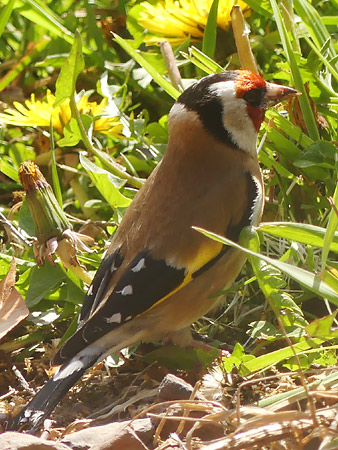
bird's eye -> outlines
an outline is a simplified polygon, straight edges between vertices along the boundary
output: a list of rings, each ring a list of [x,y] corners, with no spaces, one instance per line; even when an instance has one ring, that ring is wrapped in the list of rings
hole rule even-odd
[[[266,89],[263,88],[259,89],[252,89],[249,91],[247,91],[243,97],[247,102],[253,106],[258,107],[262,105],[264,96],[265,94],[265,90]]]

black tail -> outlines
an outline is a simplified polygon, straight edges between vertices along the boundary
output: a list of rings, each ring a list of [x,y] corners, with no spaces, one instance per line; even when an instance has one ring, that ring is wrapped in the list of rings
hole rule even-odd
[[[68,391],[82,376],[86,371],[90,367],[98,360],[97,356],[90,358],[81,358],[75,357],[63,365],[55,375],[43,387],[35,396],[29,404],[16,416],[11,420],[8,426],[8,430],[28,429],[32,431],[38,428],[45,418],[46,419]]]

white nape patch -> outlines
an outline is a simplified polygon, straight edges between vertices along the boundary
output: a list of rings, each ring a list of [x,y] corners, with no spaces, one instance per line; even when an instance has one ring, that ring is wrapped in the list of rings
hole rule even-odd
[[[125,319],[125,321],[128,321],[132,319],[132,316],[127,316]]]
[[[178,103],[174,103],[169,113],[168,124],[169,128],[173,126],[186,126],[186,121],[188,116],[190,120],[195,121],[200,124],[200,120],[198,114],[194,111],[188,110],[185,106],[184,104]]]
[[[79,359],[76,357],[74,357],[69,364],[65,367],[63,368],[61,367],[58,372],[54,375],[53,380],[56,381],[64,379],[70,376],[75,372],[79,371],[80,370],[84,367],[84,362],[83,362]]]
[[[224,108],[223,115],[223,123],[226,129],[230,134],[233,141],[241,149],[252,155],[257,155],[257,132],[250,117],[248,115],[247,108],[247,104],[244,99],[236,97],[236,91],[234,81],[225,81],[223,82],[215,83],[209,87],[210,92],[217,95],[221,99]]]
[[[255,176],[251,175],[252,178],[257,188],[257,195],[254,201],[252,209],[252,213],[249,218],[251,225],[255,226],[259,225],[263,208],[264,200],[264,194],[262,186],[258,179]]]
[[[121,323],[122,318],[121,313],[116,313],[114,314],[110,317],[109,318],[105,318],[105,321],[108,323]]]
[[[91,284],[87,292],[87,296],[91,296],[93,292],[93,285]]]
[[[142,269],[146,267],[145,262],[145,258],[141,258],[137,264],[130,270],[133,272],[138,272],[142,270]]]
[[[133,289],[132,285],[128,285],[124,287],[121,291],[117,291],[117,293],[121,293],[122,296],[132,295],[133,293]]]

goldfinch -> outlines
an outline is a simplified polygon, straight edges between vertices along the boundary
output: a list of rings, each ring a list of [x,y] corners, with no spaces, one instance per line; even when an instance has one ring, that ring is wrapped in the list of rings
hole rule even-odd
[[[218,291],[231,285],[244,264],[245,256],[239,251],[211,240],[191,227],[197,226],[237,241],[243,226],[259,224],[264,206],[264,190],[262,176],[257,157],[257,136],[266,108],[299,93],[294,89],[266,82],[261,76],[246,70],[234,70],[207,76],[186,89],[174,104],[169,115],[169,141],[164,157],[135,197],[116,232],[109,249],[98,270],[84,300],[77,332],[59,349],[53,363],[61,366],[54,376],[12,422],[10,428],[15,429],[25,425],[35,428],[47,417],[65,394],[86,371],[110,353],[115,353],[132,344],[170,337],[174,341],[188,346],[192,340],[189,328],[192,323],[217,305],[219,300],[216,295]]]

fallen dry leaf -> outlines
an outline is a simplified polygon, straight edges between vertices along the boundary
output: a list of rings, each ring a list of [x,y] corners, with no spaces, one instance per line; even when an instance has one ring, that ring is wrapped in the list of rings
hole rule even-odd
[[[23,298],[15,288],[16,268],[16,261],[13,259],[9,270],[6,276],[0,281],[0,339],[4,336],[19,323],[27,317],[29,313],[28,309]]]

